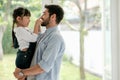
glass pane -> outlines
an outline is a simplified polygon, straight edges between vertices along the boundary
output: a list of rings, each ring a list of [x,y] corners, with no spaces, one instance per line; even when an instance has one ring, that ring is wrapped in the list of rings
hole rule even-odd
[[[104,53],[105,58],[104,61],[105,59],[104,64],[105,62],[104,69],[104,80],[111,80],[112,79],[111,76],[112,75],[111,72],[111,64],[112,66],[111,61],[111,26],[110,21],[111,23],[110,19],[111,21],[110,16],[110,0],[104,0],[104,20],[105,34],[105,55]]]
[[[63,63],[61,73],[61,80],[83,80],[81,79],[80,78],[80,71],[79,73],[80,65],[80,57],[81,49],[80,44],[81,46],[80,39],[81,38],[79,30],[81,26],[85,25],[87,26],[84,26],[84,30],[88,30],[85,32],[87,33],[83,35],[84,37],[84,42],[83,40],[84,48],[84,63],[85,73],[86,79],[84,80],[102,80],[103,70],[103,38],[101,26],[101,19],[100,2],[102,0],[97,0],[91,1],[93,0],[88,0],[86,8],[86,12],[84,7],[85,3],[84,0],[76,0],[80,3],[76,3],[73,1],[67,0],[63,0],[63,3],[61,4],[63,7],[65,12],[65,16],[63,21],[61,25],[60,26],[61,31],[62,29],[62,34],[65,40],[66,45],[66,49],[65,56],[63,59]],[[82,18],[83,19],[80,14],[83,13],[83,15],[86,19],[86,20],[82,22]],[[82,24],[85,22],[87,24]],[[75,76],[70,76],[70,75],[74,75]],[[80,8],[78,6],[79,4]],[[81,7],[81,12],[80,10]]]

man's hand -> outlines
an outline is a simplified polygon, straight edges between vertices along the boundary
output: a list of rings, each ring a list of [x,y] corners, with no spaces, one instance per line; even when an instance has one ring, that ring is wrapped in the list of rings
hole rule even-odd
[[[24,77],[17,79],[20,80],[25,80],[26,77],[24,75]]]
[[[14,74],[15,77],[19,80],[24,80],[25,78],[25,76],[21,74],[20,75],[21,69],[17,68],[16,68],[13,74]]]

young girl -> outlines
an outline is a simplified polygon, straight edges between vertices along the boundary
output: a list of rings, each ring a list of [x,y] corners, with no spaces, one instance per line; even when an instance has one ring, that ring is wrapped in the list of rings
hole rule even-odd
[[[30,20],[31,13],[30,12],[28,9],[21,7],[18,8],[13,11],[13,23],[12,32],[13,46],[14,48],[18,48],[17,54],[16,61],[15,60],[16,67],[23,69],[30,67],[30,65],[35,49],[37,37],[40,30],[40,25],[42,21],[39,18],[36,22],[34,27],[34,31],[32,32],[28,27]]]

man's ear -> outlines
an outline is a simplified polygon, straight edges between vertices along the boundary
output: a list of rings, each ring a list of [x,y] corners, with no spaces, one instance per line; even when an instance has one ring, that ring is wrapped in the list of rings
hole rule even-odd
[[[54,15],[51,15],[51,19],[54,20],[56,19],[56,14],[52,14]]]
[[[53,18],[56,18],[56,14],[54,14],[50,16]]]

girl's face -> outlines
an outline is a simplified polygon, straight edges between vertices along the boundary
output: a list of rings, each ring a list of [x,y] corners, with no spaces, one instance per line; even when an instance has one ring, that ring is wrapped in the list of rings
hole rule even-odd
[[[29,25],[30,20],[30,16],[26,16],[22,17],[17,17],[17,26],[21,26],[26,27]]]

